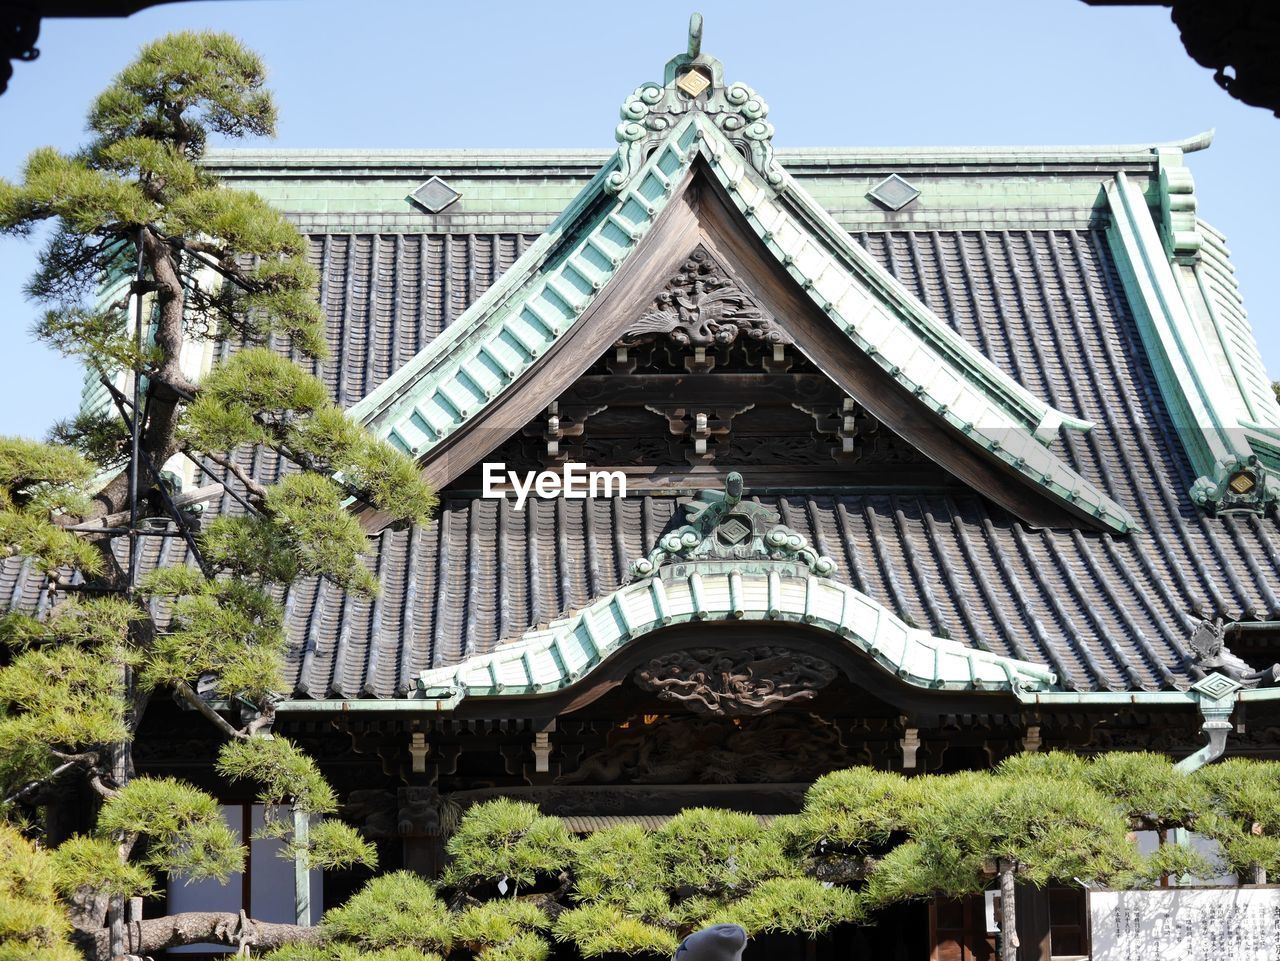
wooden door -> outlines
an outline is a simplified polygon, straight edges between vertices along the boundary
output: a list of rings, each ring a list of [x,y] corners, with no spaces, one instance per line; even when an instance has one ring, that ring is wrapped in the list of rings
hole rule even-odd
[[[981,894],[960,899],[935,898],[930,906],[930,961],[994,961],[996,954],[995,936],[986,932],[985,900]]]

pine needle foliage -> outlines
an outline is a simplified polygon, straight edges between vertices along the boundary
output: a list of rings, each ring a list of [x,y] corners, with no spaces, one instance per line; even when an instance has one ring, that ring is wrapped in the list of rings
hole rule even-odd
[[[48,854],[33,845],[8,824],[0,823],[0,961],[80,961],[80,954],[69,944],[70,925],[56,898],[58,887],[57,871]]]
[[[1171,874],[1210,878],[1219,867],[1185,845],[1167,844],[1148,857],[1138,853],[1133,826],[1157,823],[1200,831],[1222,843],[1226,865],[1239,873],[1276,864],[1274,837],[1280,834],[1280,765],[1239,760],[1224,762],[1187,777],[1162,756],[1111,753],[1090,759],[1054,752],[1013,756],[993,771],[905,777],[862,767],[835,772],[814,782],[799,813],[764,826],[752,815],[716,809],[687,809],[656,830],[625,824],[573,839],[559,818],[543,815],[533,805],[500,798],[470,807],[447,846],[454,862],[436,885],[403,873],[373,880],[354,900],[326,915],[324,944],[274,952],[269,961],[366,961],[384,951],[413,951],[492,961],[539,961],[549,956],[551,938],[585,957],[668,958],[686,935],[714,923],[738,923],[752,938],[770,933],[817,937],[841,925],[873,922],[881,907],[938,895],[960,897],[990,889],[1001,864],[1030,885],[1100,883],[1120,887],[1150,886]],[[842,859],[864,866],[833,881],[829,862]]]
[[[608,904],[591,904],[562,913],[555,922],[554,931],[557,940],[571,944],[586,958],[593,958],[614,954],[649,957],[671,957],[681,941],[672,930],[649,923],[626,913],[622,908]]]
[[[218,800],[190,785],[172,778],[139,777],[130,782],[104,804],[97,823],[98,835],[105,839],[120,835],[128,839],[146,839],[145,854],[136,862],[160,875],[170,875],[189,880],[212,878],[224,881],[233,873],[243,870],[244,849],[223,818]]]
[[[665,877],[663,859],[651,833],[638,825],[620,825],[590,834],[574,844],[571,863],[575,884],[575,899],[582,903],[627,906],[643,915],[657,916],[667,912],[670,901],[664,886]]]
[[[707,925],[722,923],[738,924],[751,936],[769,933],[792,934],[812,937],[824,934],[840,924],[856,923],[866,919],[861,897],[849,889],[811,878],[775,878],[763,882],[744,897],[731,903],[705,920]]]
[[[365,562],[369,541],[350,507],[367,507],[392,524],[426,523],[436,502],[410,457],[376,439],[339,409],[313,370],[328,352],[316,270],[307,260],[307,242],[286,217],[257,195],[223,185],[202,162],[208,139],[271,135],[277,116],[261,59],[228,34],[193,31],[173,34],[145,45],[88,110],[88,141],[74,154],[43,147],[31,153],[15,181],[0,180],[0,234],[47,237],[25,292],[36,303],[35,335],[53,350],[80,359],[116,401],[114,408],[87,411],[55,427],[48,442],[0,437],[0,557],[20,555],[46,581],[39,603],[0,618],[0,788],[5,816],[38,834],[44,810],[73,778],[93,788],[103,803],[96,831],[67,842],[54,857],[60,890],[98,908],[77,914],[90,941],[105,920],[105,896],[145,891],[159,876],[224,877],[242,862],[244,851],[209,796],[169,778],[128,780],[132,741],[151,702],[175,694],[231,740],[219,762],[224,778],[253,778],[271,811],[288,804],[313,817],[306,844],[292,837],[293,818],[272,817],[265,831],[286,841],[283,854],[326,868],[376,863],[374,846],[336,818],[334,795],[313,763],[287,741],[269,738],[276,702],[283,689],[284,612],[279,599],[298,577],[319,577],[359,594],[376,593],[377,581]],[[190,566],[163,568],[134,585],[115,534],[138,506],[146,524],[189,525],[193,514],[170,515],[166,502],[180,457],[232,491],[237,508],[227,516],[202,517]],[[269,451],[285,466],[278,481],[267,484],[240,467],[255,449]],[[205,352],[212,341],[221,360],[200,378],[189,373],[193,347]],[[131,423],[136,416],[142,456],[135,465],[140,501],[131,501]],[[244,718],[211,707],[209,695],[245,707]],[[143,395],[136,409],[125,396],[136,385]]]
[[[375,878],[345,904],[326,913],[321,925],[327,940],[366,949],[396,948],[447,954],[453,943],[452,925],[449,910],[430,883],[410,872],[398,871]]]
[[[884,772],[869,768],[851,768],[822,776],[806,791],[804,808],[798,816],[779,820],[773,829],[790,855],[808,861],[813,869],[836,870],[839,863],[880,854],[906,835],[910,814],[917,806],[917,783],[893,772]]]
[[[560,819],[542,815],[535,805],[500,798],[472,808],[448,843],[447,850],[452,859],[443,876],[445,885],[461,888],[470,888],[487,883],[497,884],[505,881],[518,891],[562,872],[571,861],[571,841],[569,833]]]
[[[542,909],[533,903],[511,899],[500,899],[472,906],[454,916],[452,930],[455,943],[473,953],[478,961],[544,961],[550,955],[550,943],[541,935],[551,927],[551,922]]]
[[[1280,763],[1229,759],[1202,769],[1192,777],[1207,794],[1209,816],[1199,820],[1200,829],[1219,843],[1225,868],[1247,882],[1251,880],[1257,870],[1274,877],[1280,873]]]
[[[1085,767],[1085,780],[1101,792],[1119,802],[1134,826],[1157,831],[1179,828],[1195,828],[1199,814],[1209,809],[1204,780],[1179,772],[1167,756],[1146,752],[1121,753],[1100,754]]]
[[[156,883],[151,873],[141,864],[120,860],[118,841],[105,838],[76,835],[62,843],[50,853],[55,870],[56,885],[59,893],[69,898],[86,888],[113,896],[128,897],[151,895],[156,892]]]
[[[1128,824],[1115,800],[1082,783],[1065,790],[1061,781],[1035,775],[1010,777],[984,773],[966,773],[929,779],[922,787],[909,839],[886,854],[870,874],[866,891],[870,905],[884,905],[911,898],[939,894],[956,897],[983,891],[990,883],[993,863],[1009,862],[1020,879],[1041,887],[1055,880],[1104,881],[1131,871],[1137,866],[1137,853],[1128,836]]]
[[[655,838],[663,874],[669,887],[682,896],[698,895],[720,897],[744,892],[768,879],[785,876],[795,871],[784,855],[777,837],[763,828],[755,816],[738,812],[704,808],[691,808],[679,813],[658,831]]]

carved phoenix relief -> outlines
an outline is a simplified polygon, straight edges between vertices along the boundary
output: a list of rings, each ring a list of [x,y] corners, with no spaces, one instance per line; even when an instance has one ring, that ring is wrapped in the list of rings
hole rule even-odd
[[[655,658],[636,672],[636,685],[647,691],[656,692],[660,699],[677,702],[696,713],[720,716],[750,716],[770,713],[795,702],[810,700],[836,678],[836,668],[821,658],[778,647],[756,647],[737,650],[697,649],[672,653]]]
[[[618,342],[618,346],[633,346],[666,337],[683,346],[699,348],[730,344],[742,337],[771,344],[791,343],[769,314],[754,302],[704,248],[698,247],[657,295],[652,304],[635,324],[626,331]]]

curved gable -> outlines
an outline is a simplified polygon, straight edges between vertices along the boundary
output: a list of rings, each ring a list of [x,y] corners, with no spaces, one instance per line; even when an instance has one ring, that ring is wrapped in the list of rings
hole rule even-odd
[[[835,381],[897,433],[976,489],[1037,526],[1069,526],[1079,522],[1123,533],[1135,526],[1128,511],[1047,447],[1061,429],[1089,429],[1031,394],[960,338],[862,251],[773,160],[766,128],[744,145],[731,139],[725,113],[685,107],[679,117],[654,111],[650,103],[674,104],[675,87],[646,86],[630,99],[618,134],[624,145],[540,241],[445,334],[352,410],[369,428],[419,459],[424,471],[440,487],[477,463],[570,385],[633,321],[634,310],[699,243],[714,247],[746,276],[774,275],[780,325],[807,323],[809,334],[785,331]],[[761,124],[759,99],[730,87],[721,96]],[[656,128],[647,160],[637,166],[637,143]]]

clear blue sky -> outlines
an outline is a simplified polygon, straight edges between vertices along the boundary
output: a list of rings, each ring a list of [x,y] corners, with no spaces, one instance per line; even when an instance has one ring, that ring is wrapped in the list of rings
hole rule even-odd
[[[214,0],[161,6],[122,20],[45,20],[35,63],[17,63],[9,91],[0,98],[0,177],[15,178],[26,153],[43,144],[71,150],[81,142],[87,104],[144,42],[176,29],[210,28],[234,32],[265,58],[281,112],[277,146],[371,148],[456,147],[612,147],[618,107],[636,85],[660,77],[665,59],[684,48],[689,12],[705,13],[704,49],[724,61],[727,78],[752,84],[768,101],[780,146],[1126,143],[1172,140],[1215,126],[1214,146],[1191,157],[1201,215],[1227,234],[1253,323],[1272,374],[1280,374],[1280,278],[1272,233],[1280,189],[1272,170],[1280,149],[1280,119],[1232,100],[1186,54],[1164,7],[1092,8],[1076,0],[924,0],[765,3],[722,0],[650,0],[642,4],[519,2],[320,2],[316,0]],[[76,365],[32,343],[28,332],[35,309],[20,294],[33,262],[29,243],[0,237],[0,432],[38,435],[77,406],[80,378]]]

